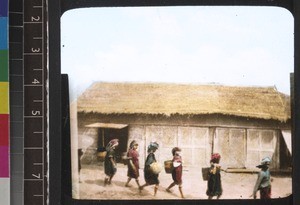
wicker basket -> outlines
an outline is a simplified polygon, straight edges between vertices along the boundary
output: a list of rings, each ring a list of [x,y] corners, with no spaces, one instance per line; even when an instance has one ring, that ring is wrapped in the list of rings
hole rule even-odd
[[[103,162],[105,159],[106,153],[108,152],[104,151],[101,151],[97,153],[97,154],[99,161]]]
[[[202,170],[202,177],[204,181],[207,181],[209,177],[209,173],[210,167],[203,167]]]
[[[166,160],[168,161],[164,161],[164,166],[166,174],[167,173],[172,173],[173,167],[174,169],[173,165],[173,161],[171,160]]]
[[[99,161],[103,162],[105,160],[106,152],[107,154],[105,147],[98,147],[97,152],[97,157]]]

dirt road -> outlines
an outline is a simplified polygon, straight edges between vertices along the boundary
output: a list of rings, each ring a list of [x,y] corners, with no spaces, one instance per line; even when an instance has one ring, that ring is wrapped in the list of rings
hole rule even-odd
[[[174,186],[171,193],[164,191],[172,181],[171,174],[166,174],[163,169],[159,176],[160,186],[156,196],[153,196],[153,186],[145,187],[143,191],[140,193],[134,180],[132,180],[129,187],[124,187],[127,179],[127,167],[122,164],[118,164],[118,169],[111,185],[104,186],[104,174],[103,167],[94,165],[83,166],[80,175],[81,183],[74,183],[74,185],[79,191],[79,197],[82,199],[137,199],[141,200],[146,199],[180,199],[179,191],[177,186]],[[247,173],[243,174],[221,172],[223,191],[222,199],[249,199],[253,189],[257,177],[256,173],[252,174]],[[207,199],[206,192],[207,181],[203,181],[201,171],[194,168],[184,168],[183,177],[183,191],[186,199]],[[292,181],[291,177],[286,177],[272,176],[272,198],[286,197],[292,193]],[[140,184],[144,184],[143,171],[144,170],[140,169],[140,179],[139,177]]]

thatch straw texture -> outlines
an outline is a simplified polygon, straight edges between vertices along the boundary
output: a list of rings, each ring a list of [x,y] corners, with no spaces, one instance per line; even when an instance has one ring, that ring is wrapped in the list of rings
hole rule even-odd
[[[219,114],[266,119],[273,119],[283,121],[290,119],[290,101],[289,97],[279,92],[273,87],[240,87],[232,86],[210,85],[180,84],[154,83],[108,83],[98,82],[91,85],[78,99],[78,112],[90,112],[106,114],[162,114],[168,116],[174,114],[189,115],[212,114]]]

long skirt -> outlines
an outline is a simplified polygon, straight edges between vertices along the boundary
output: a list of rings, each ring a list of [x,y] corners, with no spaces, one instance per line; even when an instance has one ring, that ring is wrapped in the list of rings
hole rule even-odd
[[[219,172],[215,173],[217,174],[210,174],[209,177],[207,185],[207,190],[206,192],[207,196],[221,196],[223,191],[222,188],[221,180],[221,176]]]
[[[127,175],[128,177],[137,179],[139,176],[139,167],[135,165],[133,165],[134,167],[134,169],[130,163],[128,163],[128,170]]]
[[[270,199],[271,197],[271,186],[267,186],[269,187],[261,188],[260,191],[260,198],[263,199]]]
[[[155,184],[159,184],[159,181],[158,176],[160,175],[152,173],[150,169],[145,168],[144,172],[144,176],[146,183],[150,185]]]
[[[172,172],[172,178],[175,184],[179,185],[182,184],[182,166],[181,166],[174,168]]]

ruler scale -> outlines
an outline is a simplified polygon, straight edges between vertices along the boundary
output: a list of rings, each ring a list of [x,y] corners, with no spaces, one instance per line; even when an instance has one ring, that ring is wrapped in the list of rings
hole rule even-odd
[[[45,31],[44,0],[12,0],[9,9],[10,23],[9,27],[10,41],[9,77],[10,81],[10,105],[11,117],[10,121],[11,131],[11,151],[10,155],[11,159],[11,205],[25,205],[29,204],[36,205],[42,205],[47,203],[47,187],[48,183],[47,178],[46,140],[45,124],[47,120],[45,114],[46,107],[45,104],[46,100],[45,91],[46,53],[44,52],[46,43],[44,36]]]
[[[45,101],[46,103],[45,88],[46,57],[45,46],[45,17],[44,0],[23,0],[23,51],[23,66],[24,70],[23,81],[24,103],[23,117],[24,125],[24,198],[24,204],[44,205],[47,201],[47,162],[46,155],[47,153],[45,124],[46,122]]]

